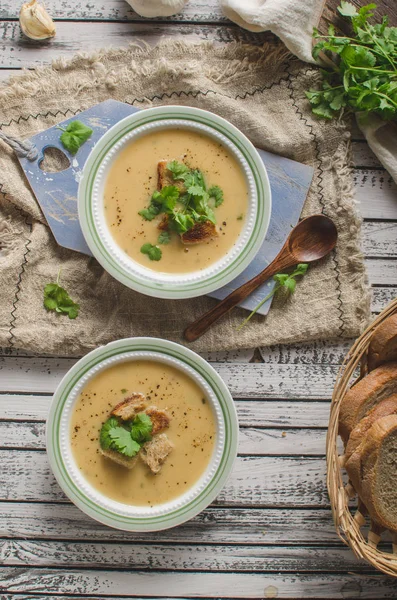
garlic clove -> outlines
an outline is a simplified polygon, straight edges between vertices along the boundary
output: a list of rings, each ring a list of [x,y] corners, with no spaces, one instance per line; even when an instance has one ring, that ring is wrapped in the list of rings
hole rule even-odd
[[[31,1],[23,4],[20,10],[19,20],[22,31],[28,38],[35,40],[44,40],[55,36],[56,31],[55,24],[43,5],[38,3],[37,0],[31,0]]]
[[[176,14],[182,11],[188,0],[126,0],[137,14],[144,17],[164,17]]]

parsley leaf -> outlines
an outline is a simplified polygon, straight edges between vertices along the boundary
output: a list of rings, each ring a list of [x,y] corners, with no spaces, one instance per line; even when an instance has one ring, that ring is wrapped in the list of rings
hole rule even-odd
[[[137,443],[142,444],[146,442],[151,440],[151,434],[153,426],[150,416],[145,413],[138,413],[135,417],[131,427],[131,436]]]
[[[108,436],[111,441],[111,448],[126,456],[131,457],[135,456],[140,450],[140,445],[136,441],[132,439],[130,431],[123,427],[119,425],[108,429]]]
[[[344,110],[352,112],[375,113],[385,120],[397,119],[397,27],[388,27],[388,16],[383,17],[381,23],[373,24],[369,22],[377,5],[372,3],[357,9],[352,3],[343,0],[338,10],[344,16],[351,20],[353,31],[352,37],[336,36],[334,27],[329,27],[328,36],[322,36],[314,29],[313,36],[318,40],[313,49],[313,58],[320,58],[329,69],[321,69],[323,79],[319,90],[309,90],[306,95],[311,105],[313,113],[322,118],[330,119],[336,117]]]
[[[64,132],[60,135],[60,140],[64,147],[72,154],[76,154],[79,149],[85,141],[86,141],[92,136],[93,130],[80,121],[76,120],[68,124],[66,128],[59,126],[58,128]]]
[[[162,258],[162,253],[161,249],[156,246],[151,244],[152,243],[146,243],[142,245],[141,250],[140,248],[141,253],[148,255],[148,256],[150,260],[158,261]]]
[[[219,206],[223,203],[224,199],[223,191],[222,190],[219,186],[215,185],[210,187],[208,191],[209,197],[213,197],[215,200],[215,207]]]
[[[273,278],[276,282],[276,284],[272,291],[263,298],[255,308],[243,322],[236,328],[239,330],[246,325],[266,301],[282,289],[283,289],[289,294],[293,294],[296,288],[296,277],[304,275],[307,271],[309,265],[305,263],[298,264],[293,272],[289,274],[276,274]]]
[[[80,306],[71,299],[67,291],[59,285],[60,271],[59,271],[56,283],[47,284],[44,289],[44,297],[43,304],[47,311],[53,311],[59,314],[67,314],[70,319],[75,319],[78,315]]]
[[[159,244],[163,244],[165,245],[170,243],[171,239],[170,233],[167,231],[162,231],[158,237],[158,242]]]

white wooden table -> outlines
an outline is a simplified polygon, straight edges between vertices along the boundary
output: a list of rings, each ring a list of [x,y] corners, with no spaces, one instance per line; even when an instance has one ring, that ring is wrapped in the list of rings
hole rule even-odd
[[[155,534],[135,535],[107,528],[92,521],[66,500],[49,470],[45,452],[44,423],[53,390],[74,359],[35,357],[22,352],[2,352],[0,359],[0,589],[4,600],[120,597],[281,598],[397,598],[397,582],[380,575],[358,560],[340,543],[334,531],[325,484],[325,439],[332,386],[341,360],[350,345],[346,343],[321,343],[215,355],[207,357],[225,380],[235,398],[241,426],[239,457],[231,480],[212,507],[181,528]],[[57,37],[49,43],[35,44],[21,38],[17,18],[18,0],[0,0],[0,80],[23,67],[43,64],[54,58],[109,45],[124,46],[137,36],[153,43],[163,36],[181,36],[191,39],[262,41],[267,36],[250,34],[228,24],[212,0],[192,0],[183,13],[167,21],[149,22],[138,18],[123,0],[76,1],[48,0],[47,5],[59,21]],[[356,192],[364,222],[364,250],[373,291],[373,312],[378,312],[397,294],[397,188],[358,135],[353,138]]]

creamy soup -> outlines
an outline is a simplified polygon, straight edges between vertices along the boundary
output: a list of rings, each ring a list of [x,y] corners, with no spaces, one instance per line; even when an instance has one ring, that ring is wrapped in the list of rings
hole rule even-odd
[[[166,502],[182,494],[191,488],[204,472],[212,456],[215,440],[215,418],[211,407],[201,388],[189,377],[177,369],[159,362],[141,360],[121,363],[101,372],[90,380],[82,391],[76,403],[71,424],[71,444],[74,458],[84,478],[104,495],[119,502],[132,505],[153,506]],[[120,401],[133,392],[142,392],[150,404],[167,411],[170,418],[169,428],[165,432],[174,448],[164,463],[159,473],[154,475],[139,457],[131,471],[99,453],[99,433],[102,425],[107,419],[111,411]]]
[[[131,258],[145,266],[157,271],[168,273],[186,273],[204,269],[224,256],[235,244],[243,226],[248,204],[248,189],[245,175],[234,156],[221,144],[212,138],[193,131],[178,129],[168,129],[146,135],[128,145],[118,156],[111,167],[105,186],[105,213],[110,232],[117,243]],[[218,237],[193,245],[184,245],[176,232],[172,234],[170,243],[160,246],[162,253],[161,260],[150,260],[147,254],[142,254],[141,249],[144,243],[157,244],[161,215],[148,222],[137,213],[147,206],[158,182],[157,169],[158,163],[163,160],[177,160],[202,171],[208,187],[216,185],[223,190],[224,202],[214,210],[218,232]]]

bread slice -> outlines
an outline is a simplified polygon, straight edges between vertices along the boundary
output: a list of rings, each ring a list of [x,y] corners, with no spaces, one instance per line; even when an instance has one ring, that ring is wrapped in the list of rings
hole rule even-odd
[[[372,336],[370,345],[368,349],[368,367],[370,371],[382,364],[397,360],[397,313],[387,318],[376,330]]]
[[[393,395],[383,400],[378,404],[373,407],[363,419],[361,419],[351,432],[345,451],[345,462],[349,461],[350,457],[358,450],[360,445],[365,441],[367,432],[374,423],[379,419],[392,414],[397,414],[397,394],[393,394]]]
[[[159,192],[163,187],[174,185],[180,190],[184,189],[184,182],[181,180],[174,180],[172,174],[168,171],[167,167],[168,161],[164,160],[158,163],[157,168],[157,187]]]
[[[144,394],[140,393],[134,393],[115,406],[111,413],[111,415],[121,418],[123,421],[127,421],[133,419],[139,412],[143,412],[147,406],[147,402]]]
[[[138,456],[130,457],[125,456],[118,452],[110,449],[106,449],[100,448],[100,451],[102,455],[116,463],[128,469],[134,468],[138,460]]]
[[[377,420],[368,431],[365,443],[361,451],[360,495],[372,519],[381,526],[393,531],[397,531],[397,491],[396,487],[397,475],[397,415],[392,414]]]
[[[339,434],[346,445],[351,432],[355,426],[369,411],[374,406],[384,399],[392,395],[397,392],[397,362],[393,362],[381,366],[371,372],[351,388],[344,397],[341,403],[339,417]]]
[[[149,406],[144,412],[151,418],[152,424],[152,429],[151,434],[155,435],[160,432],[169,427],[170,419],[169,415],[165,411],[161,410],[154,406]]]
[[[142,460],[150,469],[156,475],[161,469],[167,457],[172,451],[174,447],[168,438],[166,434],[161,434],[154,437],[151,441],[144,444],[139,454]]]

